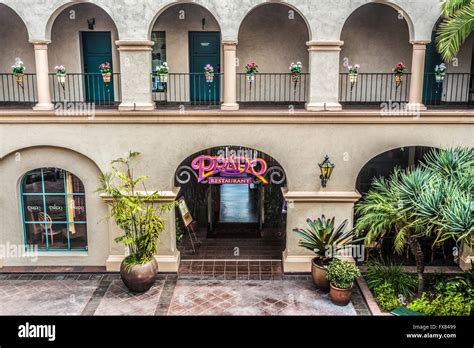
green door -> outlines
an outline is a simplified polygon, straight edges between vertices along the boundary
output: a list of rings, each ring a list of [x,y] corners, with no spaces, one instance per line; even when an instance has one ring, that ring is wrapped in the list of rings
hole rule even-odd
[[[190,92],[191,102],[198,104],[218,104],[220,100],[220,32],[189,32],[190,72]],[[204,73],[204,67],[208,64],[213,65],[215,74],[212,82],[207,82]]]
[[[114,102],[114,89],[113,74],[111,81],[105,84],[98,66],[108,61],[112,66],[112,57],[111,34],[110,32],[82,32],[83,67],[84,75],[84,90],[85,100],[88,102],[94,102],[100,104],[110,104]]]
[[[425,71],[423,91],[423,103],[426,105],[437,105],[441,103],[443,87],[442,83],[437,83],[434,74],[435,66],[443,62],[443,61],[440,55],[437,51],[435,41],[436,32],[434,30],[432,33],[431,43],[427,46],[426,50],[425,67]]]

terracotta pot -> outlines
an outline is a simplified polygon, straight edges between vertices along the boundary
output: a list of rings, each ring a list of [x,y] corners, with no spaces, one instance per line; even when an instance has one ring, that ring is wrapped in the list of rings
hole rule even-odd
[[[24,74],[22,73],[16,73],[15,75],[15,79],[18,85],[23,86],[24,78]]]
[[[351,299],[352,293],[352,288],[346,289],[340,289],[336,287],[331,283],[330,286],[330,295],[331,301],[335,304],[340,306],[344,306],[348,305]]]
[[[160,82],[163,83],[168,83],[168,74],[162,74],[158,75],[160,76]]]
[[[294,73],[290,76],[292,76],[292,81],[296,83],[299,82],[300,78],[300,74],[296,73]]]
[[[103,81],[105,83],[110,83],[111,81],[111,73],[102,73]]]
[[[155,259],[147,263],[134,265],[130,268],[125,267],[125,259],[121,265],[120,272],[122,280],[127,287],[129,289],[134,292],[145,292],[149,290],[153,285],[155,281],[158,270],[158,265]]]
[[[327,268],[325,267],[321,264],[317,264],[316,262],[317,258],[312,259],[312,276],[313,282],[316,286],[317,287],[323,290],[328,290],[329,288],[329,282],[327,278]]]

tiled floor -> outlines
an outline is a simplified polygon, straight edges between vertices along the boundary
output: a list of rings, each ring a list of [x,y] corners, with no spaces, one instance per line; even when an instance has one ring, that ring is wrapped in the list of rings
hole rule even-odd
[[[222,315],[368,315],[369,313],[360,295],[358,288],[354,289],[353,302],[345,307],[336,306],[331,303],[326,293],[320,293],[314,288],[309,275],[270,275],[268,280],[233,280],[224,279],[220,276],[198,275],[159,275],[155,285],[146,294],[134,294],[128,291],[121,281],[119,274],[10,274],[0,273],[0,315]]]
[[[192,261],[182,260],[179,269],[179,274],[203,275],[212,276],[222,276],[223,279],[256,280],[260,280],[271,279],[272,276],[278,275],[282,275],[283,271],[281,261],[277,260],[264,261],[258,260],[216,260],[208,261],[198,260]]]

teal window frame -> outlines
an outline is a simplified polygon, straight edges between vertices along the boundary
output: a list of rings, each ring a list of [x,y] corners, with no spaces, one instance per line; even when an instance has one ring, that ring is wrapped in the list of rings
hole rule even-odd
[[[20,189],[21,205],[23,228],[24,233],[25,251],[35,244],[29,244],[27,229],[27,225],[32,224],[45,225],[45,236],[46,246],[45,248],[37,246],[39,251],[58,252],[88,252],[87,221],[76,221],[73,222],[69,221],[68,206],[67,202],[68,196],[84,196],[84,204],[87,211],[87,206],[85,203],[85,193],[68,193],[66,183],[67,171],[60,168],[53,168],[64,171],[63,182],[64,192],[54,193],[56,192],[50,192],[46,193],[45,190],[44,169],[48,167],[43,167],[41,168],[33,169],[24,174],[20,184]],[[46,206],[46,196],[64,196],[65,200],[66,214],[66,221],[47,221]],[[44,221],[27,221],[25,214],[25,196],[42,196]],[[65,224],[67,232],[67,243],[68,247],[67,249],[61,248],[49,248],[48,224]],[[82,224],[86,225],[86,246],[83,248],[77,248],[71,249],[70,238],[70,231],[69,226],[72,224]],[[28,175],[30,173],[39,169],[41,170],[41,192],[28,193],[24,192],[23,188]],[[81,183],[85,187],[81,180],[76,176],[75,176]],[[87,220],[87,212],[85,211],[86,220]]]

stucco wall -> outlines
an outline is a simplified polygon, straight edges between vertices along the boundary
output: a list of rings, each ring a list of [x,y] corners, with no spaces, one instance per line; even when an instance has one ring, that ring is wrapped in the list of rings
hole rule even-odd
[[[2,223],[0,229],[0,244],[20,245],[24,243],[21,208],[19,190],[21,179],[28,171],[43,167],[55,167],[67,170],[80,178],[84,185],[86,195],[88,251],[84,252],[40,252],[39,263],[32,263],[31,258],[15,258],[3,260],[4,265],[23,265],[27,266],[44,265],[60,266],[65,265],[104,265],[109,252],[109,235],[106,227],[107,222],[100,222],[107,214],[107,209],[95,192],[99,184],[99,170],[91,160],[76,152],[64,148],[44,147],[35,147],[20,150],[7,156],[0,161],[0,189],[2,193],[2,198],[0,202],[0,219]]]
[[[18,15],[11,9],[4,5],[0,4],[0,69],[0,73],[11,73],[11,67],[15,62],[15,58],[20,57],[26,66],[26,73],[35,73],[35,68],[34,49],[32,44],[28,42],[28,35],[26,26]]]
[[[409,41],[409,32],[407,23],[405,19],[399,17],[399,13],[394,9],[388,6],[380,4],[367,4],[356,10],[348,19],[345,24],[341,36],[341,40],[345,42],[341,50],[341,56],[340,72],[347,72],[347,64],[352,65],[357,64],[361,65],[360,72],[366,73],[381,72],[390,73],[392,68],[399,62],[403,62],[408,68],[410,72],[412,56],[412,46]]]
[[[236,53],[239,64],[237,68],[237,72],[243,72],[246,64],[253,62],[257,63],[259,67],[259,71],[263,73],[285,73],[290,72],[288,68],[291,62],[301,61],[303,64],[303,71],[308,72],[308,53],[306,43],[309,39],[308,30],[307,25],[298,13],[293,11],[287,6],[279,4],[267,4],[258,7],[248,14],[240,26],[237,49]]]
[[[118,34],[113,22],[104,10],[92,4],[82,4],[69,7],[61,12],[54,22],[52,29],[51,40],[48,50],[48,54],[50,71],[53,72],[56,65],[64,65],[70,73],[83,73],[81,41],[81,32],[89,32],[107,31],[111,32],[112,58],[112,64],[115,72],[120,72],[120,65],[118,62],[118,53],[115,42],[118,38]],[[95,25],[94,30],[88,30],[87,18],[95,18]],[[97,66],[96,73],[100,72]]]
[[[55,166],[71,171],[83,180],[86,190],[89,245],[90,249],[87,257],[65,257],[60,259],[62,264],[105,264],[106,254],[117,254],[124,248],[114,245],[112,239],[118,232],[106,222],[98,223],[107,212],[106,205],[94,191],[98,185],[98,172],[109,170],[109,162],[131,149],[143,153],[135,171],[151,176],[146,187],[150,190],[168,191],[174,189],[174,174],[180,163],[188,156],[202,149],[229,144],[247,146],[264,152],[275,158],[286,171],[289,190],[295,192],[354,192],[357,175],[366,162],[378,154],[394,148],[413,145],[443,147],[461,145],[474,147],[472,126],[448,124],[441,126],[434,124],[338,124],[300,125],[256,124],[252,125],[234,124],[180,124],[114,124],[112,129],[108,124],[33,124],[13,125],[3,124],[0,128],[1,150],[0,156],[1,190],[0,210],[2,220],[0,236],[2,242],[21,243],[23,236],[19,204],[18,181],[29,169],[46,166]],[[324,213],[335,215],[339,221],[351,218],[352,205],[348,203],[298,203],[289,214],[287,243],[293,256],[304,253],[295,246],[297,242],[290,230],[297,226],[303,226],[309,214],[318,215]],[[317,163],[321,161],[326,153],[337,166],[327,188],[321,188]],[[173,253],[174,231],[169,225],[161,241],[167,245],[162,249],[164,253]],[[52,257],[42,257],[38,264],[54,264],[59,259]],[[20,153],[21,161],[15,161],[15,152]],[[44,145],[68,148],[72,150],[52,148]],[[15,265],[27,261],[15,260]]]

